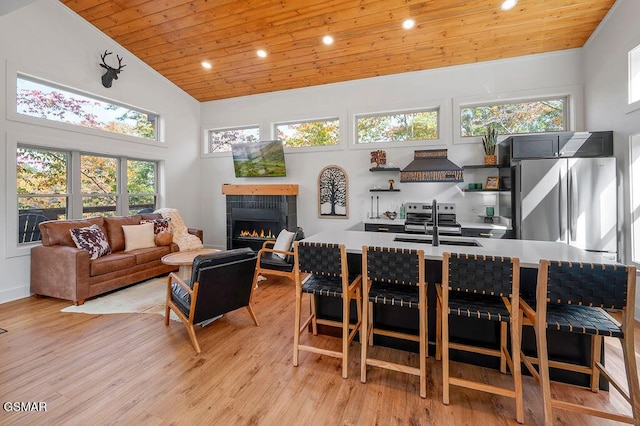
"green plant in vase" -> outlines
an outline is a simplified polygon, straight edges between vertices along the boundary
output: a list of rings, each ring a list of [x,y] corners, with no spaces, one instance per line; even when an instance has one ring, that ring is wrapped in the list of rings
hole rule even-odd
[[[493,126],[489,125],[486,129],[486,135],[482,137],[482,141],[485,154],[484,159],[484,165],[497,165],[497,157],[495,153],[496,146],[498,133],[497,129]]]

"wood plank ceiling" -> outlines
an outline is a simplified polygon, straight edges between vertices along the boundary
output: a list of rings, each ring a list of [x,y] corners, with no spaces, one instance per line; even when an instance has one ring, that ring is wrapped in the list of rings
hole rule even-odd
[[[484,61],[582,47],[616,0],[520,0],[514,9],[505,12],[500,9],[500,0],[149,0],[60,0],[67,6],[196,99],[203,102],[233,97]],[[402,21],[410,17],[416,21],[415,27],[408,30],[402,29]],[[321,39],[330,34],[335,40],[332,45],[324,45]],[[263,48],[269,56],[261,58],[255,53]],[[213,67],[208,70],[201,66],[202,61],[209,61]]]

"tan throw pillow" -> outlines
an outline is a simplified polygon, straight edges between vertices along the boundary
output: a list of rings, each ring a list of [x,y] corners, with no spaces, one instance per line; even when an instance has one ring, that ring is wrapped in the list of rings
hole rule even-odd
[[[169,232],[161,232],[155,235],[155,244],[158,246],[170,246],[173,240],[173,235]]]
[[[279,234],[273,247],[274,250],[285,251],[290,251],[293,242],[294,234],[293,232],[290,232],[285,229],[282,229]],[[273,253],[283,259],[287,256],[286,255],[279,253]]]
[[[144,223],[146,224],[134,225],[124,225],[122,226],[125,238],[125,251],[129,251],[137,249],[155,247],[154,236],[154,223]]]

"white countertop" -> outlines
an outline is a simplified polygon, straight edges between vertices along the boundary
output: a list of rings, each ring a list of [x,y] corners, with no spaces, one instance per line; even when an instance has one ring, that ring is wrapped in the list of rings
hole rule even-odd
[[[483,255],[489,255],[519,258],[521,266],[537,268],[540,259],[593,263],[612,263],[613,261],[605,256],[580,249],[564,243],[523,240],[476,238],[448,236],[441,236],[440,240],[450,240],[475,241],[479,243],[480,247],[444,245],[434,247],[430,244],[410,242],[397,242],[393,240],[397,236],[425,239],[425,236],[419,235],[357,231],[331,232],[325,231],[306,238],[302,241],[345,244],[348,253],[361,253],[363,245],[374,246],[419,249],[424,250],[426,259],[441,260],[444,252],[453,252]]]

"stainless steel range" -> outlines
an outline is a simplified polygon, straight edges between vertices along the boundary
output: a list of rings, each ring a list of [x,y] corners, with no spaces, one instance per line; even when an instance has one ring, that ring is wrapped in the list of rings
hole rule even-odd
[[[407,203],[406,206],[405,232],[412,233],[431,234],[433,229],[432,203]],[[456,210],[455,203],[437,203],[437,214],[439,235],[461,235],[461,225],[457,222],[456,215]]]

